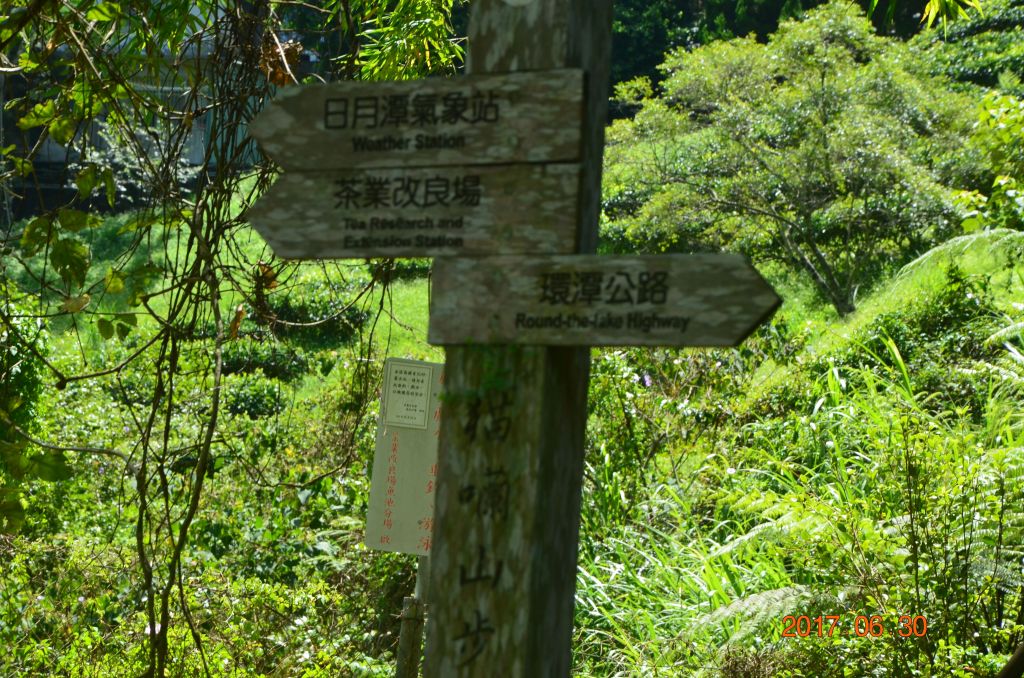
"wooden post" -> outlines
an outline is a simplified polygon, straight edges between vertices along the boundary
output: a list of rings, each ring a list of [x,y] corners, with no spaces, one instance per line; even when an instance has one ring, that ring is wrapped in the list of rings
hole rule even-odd
[[[396,678],[418,678],[419,674],[420,655],[423,623],[423,604],[416,596],[406,596],[403,600],[399,640],[396,665]]]
[[[429,577],[429,556],[419,556],[414,595],[405,597],[403,602],[395,678],[418,678],[422,651],[423,628],[426,611],[426,582]]]
[[[429,591],[430,608],[424,677],[537,678],[570,676],[589,357],[589,349],[580,347],[448,347]],[[474,0],[470,22],[468,70],[473,74],[567,68],[583,68],[586,80],[575,252],[592,254],[596,249],[611,32],[611,0]]]

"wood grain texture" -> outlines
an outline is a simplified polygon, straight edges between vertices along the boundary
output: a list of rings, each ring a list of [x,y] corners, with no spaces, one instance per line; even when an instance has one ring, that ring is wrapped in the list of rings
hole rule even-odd
[[[415,257],[517,253],[571,253],[577,217],[575,193],[579,178],[578,164],[547,164],[403,169],[373,169],[344,172],[286,172],[273,186],[247,213],[247,217],[278,257],[289,259],[321,259],[377,257]],[[408,200],[394,200],[395,192],[415,186],[418,204],[404,204]],[[425,197],[427,186],[447,189],[443,203]],[[477,195],[476,201],[457,197],[455,193],[469,182]],[[378,190],[379,206],[367,207],[371,190]]]
[[[612,346],[621,345],[672,346],[735,346],[772,315],[782,301],[743,256],[730,254],[697,255],[493,257],[438,260],[434,268],[428,341],[434,344],[519,344]]]
[[[510,73],[392,82],[348,82],[287,87],[251,122],[249,130],[266,154],[285,169],[315,170],[579,161],[584,74],[575,68],[525,73]],[[463,97],[468,108],[446,122],[446,96]],[[388,115],[395,97],[407,97],[405,114]],[[431,124],[431,114],[416,115],[417,101],[428,102],[432,96],[434,102],[424,110],[433,110],[438,122]],[[448,146],[416,148],[434,143],[441,138]]]
[[[452,347],[446,349],[446,378],[451,397],[443,403],[430,594],[424,674],[425,678],[562,678],[570,674],[589,359],[589,350],[573,347]],[[592,252],[596,249],[603,131],[606,114],[611,25],[611,0],[539,0],[517,7],[500,0],[473,0],[467,61],[471,72],[582,68],[586,73],[582,158],[574,252]],[[487,472],[504,467],[510,480],[505,518],[486,522],[461,500],[466,487],[488,479]],[[481,547],[490,558],[501,558],[504,571],[492,587],[464,586],[459,573],[477,565]],[[498,435],[506,421],[514,428],[503,442],[486,440],[487,432]],[[474,418],[485,436],[477,442],[465,440]]]

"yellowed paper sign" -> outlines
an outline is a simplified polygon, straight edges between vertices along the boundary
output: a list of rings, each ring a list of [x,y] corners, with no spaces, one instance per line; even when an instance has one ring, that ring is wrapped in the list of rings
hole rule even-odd
[[[377,433],[367,520],[365,543],[369,548],[422,555],[429,555],[432,539],[438,441],[440,426],[440,395],[443,383],[443,364],[388,357],[385,363],[384,385]]]

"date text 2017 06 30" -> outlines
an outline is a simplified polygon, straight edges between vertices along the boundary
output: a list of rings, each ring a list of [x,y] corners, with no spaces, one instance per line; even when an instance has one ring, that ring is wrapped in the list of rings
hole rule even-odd
[[[927,634],[927,618],[920,615],[901,615],[897,616],[869,615],[848,616],[845,621],[842,615],[788,615],[782,618],[782,638],[812,637],[831,637],[835,635],[844,635],[862,637],[880,637],[887,634],[894,634],[901,637],[921,637]]]

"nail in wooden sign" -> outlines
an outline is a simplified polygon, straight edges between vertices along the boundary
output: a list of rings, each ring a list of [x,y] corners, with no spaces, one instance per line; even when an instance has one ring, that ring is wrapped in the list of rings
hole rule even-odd
[[[489,257],[437,259],[434,266],[428,341],[433,344],[513,344],[603,346],[628,345],[667,346],[735,346],[772,315],[782,301],[744,257],[731,254],[690,255]]]
[[[506,253],[568,253],[574,251],[579,164],[471,166],[320,172],[286,172],[248,212],[246,217],[279,257],[290,259],[385,257],[420,257]]]
[[[345,82],[284,88],[250,124],[249,130],[268,156],[287,170],[357,169],[375,167],[410,167],[574,161],[580,157],[583,75],[578,68],[389,82]]]

